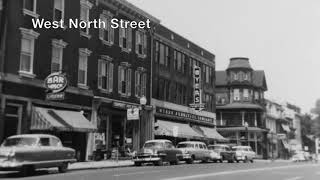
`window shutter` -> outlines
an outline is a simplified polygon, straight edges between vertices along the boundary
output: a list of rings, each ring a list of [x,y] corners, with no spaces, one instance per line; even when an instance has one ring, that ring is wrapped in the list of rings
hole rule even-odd
[[[128,38],[127,42],[127,46],[129,51],[133,50],[132,49],[132,30],[129,26],[127,29],[127,40]]]
[[[109,92],[113,92],[113,67],[114,69],[113,63],[110,63],[109,66],[109,72],[108,70],[109,78]]]
[[[121,93],[122,86],[121,77],[121,68],[123,67],[119,66],[118,69],[118,93]]]
[[[142,77],[141,88],[142,86],[141,90],[142,88],[141,93],[141,95],[144,96],[146,96],[146,86],[147,76],[146,75],[148,74],[144,73]]]
[[[114,29],[110,27],[108,27],[110,34],[110,43],[113,44],[114,44]]]
[[[126,29],[123,28],[119,28],[119,45],[122,49],[123,45],[123,31]]]
[[[101,88],[102,86],[102,62],[100,59],[98,62],[98,88]]]
[[[139,44],[138,45],[138,40],[139,36],[138,38],[139,34],[139,32],[138,29],[135,33],[135,50],[136,54],[139,54],[138,48]]]
[[[131,70],[129,67],[127,70],[127,79],[126,84],[127,82],[127,87],[126,91],[128,96],[131,96]]]
[[[135,71],[135,96],[139,96],[139,71]]]
[[[147,45],[148,41],[146,33],[144,33],[143,36],[143,52],[144,56],[147,56]]]

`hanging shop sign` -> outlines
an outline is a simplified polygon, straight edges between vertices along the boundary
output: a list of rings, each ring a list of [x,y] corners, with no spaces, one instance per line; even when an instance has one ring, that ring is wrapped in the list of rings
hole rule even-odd
[[[68,84],[67,78],[64,76],[66,75],[59,72],[55,72],[51,74],[45,79],[44,84],[47,90],[46,99],[47,100],[64,100],[65,98],[65,94],[64,92]]]
[[[139,108],[135,107],[131,107],[133,108],[128,108],[127,111],[127,120],[139,120]]]
[[[160,107],[156,107],[156,113],[164,115],[173,117],[186,119],[195,121],[199,121],[204,122],[213,123],[215,117],[207,117],[194,114],[185,112],[178,111],[170,109]]]
[[[201,68],[197,66],[194,66],[194,93],[193,95],[194,103],[189,105],[191,106],[190,107],[200,111],[204,109],[204,104],[202,104],[202,100],[201,95],[202,97],[201,80]]]

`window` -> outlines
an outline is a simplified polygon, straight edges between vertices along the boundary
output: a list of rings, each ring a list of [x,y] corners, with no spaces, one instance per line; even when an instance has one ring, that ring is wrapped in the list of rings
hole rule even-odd
[[[240,93],[239,89],[234,89],[233,96],[235,101],[240,101]]]
[[[135,50],[138,55],[144,58],[145,56],[146,58],[147,52],[147,37],[145,33],[146,32],[140,31],[142,30],[137,30],[136,33],[136,43]]]
[[[61,40],[53,39],[52,42],[52,53],[51,68],[51,72],[58,72],[62,71],[62,67],[63,53],[63,48],[65,48],[67,44]]]
[[[131,96],[131,69],[127,67],[129,66],[127,65],[123,65],[125,66],[120,65],[118,69],[118,80],[119,78],[118,85],[118,90],[119,94],[126,96]]]
[[[161,42],[159,45],[159,63],[163,65],[165,65],[165,47]]]
[[[259,92],[255,91],[254,94],[254,98],[255,100],[259,100]]]
[[[39,33],[35,32],[35,31],[23,28],[20,28],[22,35],[21,43],[20,62],[19,74],[21,75],[25,75],[29,77],[35,77],[35,75],[33,73],[33,69],[34,53],[35,39],[37,39],[39,35]]]
[[[239,75],[237,73],[233,72],[231,73],[232,79],[232,80],[236,80],[235,81],[239,80]]]
[[[98,62],[98,88],[105,91],[109,93],[113,91],[113,69],[114,67],[112,61],[111,63],[112,59],[109,57],[104,58],[106,59],[100,59]]]
[[[58,147],[62,146],[61,141],[59,139],[55,138],[50,138],[50,145],[53,146]]]
[[[111,28],[110,22],[112,18],[112,14],[111,13],[104,10],[102,14],[100,16],[101,21],[103,21],[105,26],[104,26],[99,29],[99,37],[102,41],[104,44],[108,45],[112,45],[114,42],[114,30],[115,29]]]
[[[250,73],[248,72],[244,74],[244,80],[246,81],[250,81]]]
[[[122,50],[127,52],[131,51],[132,41],[132,29],[128,27],[129,28],[119,28],[119,46],[120,46]]]
[[[39,144],[42,146],[50,146],[50,139],[48,138],[40,138]]]
[[[190,75],[193,75],[193,68],[194,68],[193,64],[193,60],[190,56],[189,61],[189,69]]]
[[[0,12],[3,8],[3,0],[0,0]]]
[[[206,83],[210,83],[210,67],[208,66],[206,66],[206,74],[205,78],[206,76],[205,81]]]
[[[185,54],[181,54],[181,72],[184,74],[186,71],[186,58]]]
[[[174,69],[180,72],[184,73],[185,70],[183,66],[185,66],[185,55],[180,52],[179,52],[175,50],[174,53]]]
[[[81,0],[80,3],[80,21],[84,21],[89,22],[89,17],[91,7],[92,9],[92,4],[87,0]],[[88,26],[86,27],[81,29],[80,33],[82,34],[80,35],[83,35],[87,37],[90,37],[88,36],[89,34],[89,28]]]
[[[165,148],[169,149],[174,148],[173,144],[170,142],[165,142]]]
[[[78,86],[86,88],[87,86],[87,66],[88,56],[90,56],[91,52],[91,51],[85,48],[80,48],[79,51],[79,58],[78,75]]]
[[[53,20],[57,21],[64,20],[64,0],[54,0],[54,11]]]
[[[37,18],[40,16],[36,13],[37,1],[38,0],[23,0],[23,14],[25,15],[27,15]]]
[[[249,90],[247,89],[243,89],[243,96],[244,100],[249,100]]]
[[[145,71],[144,69],[140,70],[140,69],[135,72],[135,96],[138,97],[146,96],[146,82],[147,74],[143,71]]]

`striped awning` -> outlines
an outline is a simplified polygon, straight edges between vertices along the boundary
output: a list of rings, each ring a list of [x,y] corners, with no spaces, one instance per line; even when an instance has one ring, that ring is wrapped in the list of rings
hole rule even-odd
[[[209,127],[205,127],[201,126],[201,128],[204,132],[205,136],[210,139],[214,139],[214,140],[226,142],[229,141],[229,140],[225,138],[221,135],[219,134],[215,128]]]
[[[77,111],[61,110],[52,109],[39,107],[34,107],[32,113],[31,125],[30,129],[33,130],[46,130],[53,131],[51,130],[64,131],[86,132],[93,132],[97,130],[97,127],[95,126],[82,115],[82,113]]]

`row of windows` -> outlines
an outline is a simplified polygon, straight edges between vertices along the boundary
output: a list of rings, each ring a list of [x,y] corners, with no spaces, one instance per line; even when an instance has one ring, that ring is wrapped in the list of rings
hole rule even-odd
[[[191,57],[189,57],[183,53],[177,50],[173,50],[173,66],[174,70],[183,74],[188,74],[192,77],[193,73],[194,66],[197,66],[201,68],[203,82],[208,83],[214,83],[214,71],[213,67],[212,67],[201,62]],[[156,41],[155,48],[155,63],[157,63],[165,67],[169,67],[170,69],[170,62],[171,58],[170,53],[171,49],[166,45],[165,44],[158,41]]]
[[[257,91],[254,91],[250,89],[233,89],[230,93],[230,98],[233,102],[242,101],[249,101],[249,102],[253,101],[257,101],[264,98],[264,94]],[[229,103],[229,98],[227,93],[216,93],[216,104],[222,105],[225,104]]]
[[[110,22],[114,15],[108,11],[104,11],[100,15],[100,20],[104,22],[105,26],[99,29],[99,37],[104,44],[109,45],[114,45],[114,30],[111,26]],[[147,36],[145,32],[141,29],[140,29],[135,32],[135,50],[136,54],[140,57],[145,58],[147,54]],[[127,52],[131,52],[132,48],[132,28],[119,28],[119,45],[123,51]],[[64,19],[65,4],[65,0],[54,0],[53,20],[59,21]],[[87,0],[80,0],[80,20],[86,22],[90,21],[90,10],[92,7],[94,5]],[[36,8],[37,0],[24,0],[24,12],[32,16],[36,16]],[[89,38],[91,37],[89,33],[89,27],[87,27],[79,30],[81,35]]]
[[[240,71],[238,72],[231,72],[230,74],[231,76],[231,80],[234,81],[241,81],[239,82],[246,81],[251,81],[251,73],[249,72],[244,72]]]

